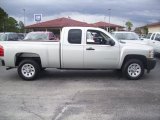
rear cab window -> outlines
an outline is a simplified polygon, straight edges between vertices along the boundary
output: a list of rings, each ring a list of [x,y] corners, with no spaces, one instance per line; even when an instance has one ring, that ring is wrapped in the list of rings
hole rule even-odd
[[[71,44],[81,44],[82,38],[82,30],[80,29],[70,29],[68,32],[68,42]]]

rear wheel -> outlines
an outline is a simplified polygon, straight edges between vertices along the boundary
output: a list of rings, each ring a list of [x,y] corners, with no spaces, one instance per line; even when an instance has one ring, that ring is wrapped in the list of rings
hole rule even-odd
[[[139,79],[143,76],[144,72],[144,66],[142,62],[140,60],[136,59],[132,59],[128,60],[124,65],[123,68],[122,72],[123,70],[123,75],[129,79],[131,80],[135,80]]]
[[[37,64],[39,63],[37,63],[33,60],[29,59],[25,59],[27,60],[23,60],[19,65],[18,68],[18,73],[21,78],[25,80],[34,80],[37,76],[40,70],[40,66]]]

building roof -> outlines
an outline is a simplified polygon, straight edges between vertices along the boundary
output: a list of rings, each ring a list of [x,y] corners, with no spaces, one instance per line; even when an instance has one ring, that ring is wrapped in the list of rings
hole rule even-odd
[[[68,18],[63,18],[65,17],[61,18],[60,18],[52,20],[47,21],[34,24],[27,26],[25,27],[28,28],[60,28],[69,26],[73,26],[88,27],[93,27],[93,25],[91,24],[87,24],[89,23],[82,22]]]
[[[156,23],[147,24],[146,26],[150,27],[151,26],[155,26],[160,25],[160,22],[156,22]]]
[[[105,22],[100,21],[100,22],[95,23],[92,25],[95,25],[97,27],[110,27],[108,26],[113,27],[118,27],[125,28],[122,26],[118,25]]]

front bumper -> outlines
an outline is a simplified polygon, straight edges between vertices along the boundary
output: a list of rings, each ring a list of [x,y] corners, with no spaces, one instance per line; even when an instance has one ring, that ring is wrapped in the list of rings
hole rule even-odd
[[[147,62],[147,70],[148,72],[153,69],[155,68],[156,64],[156,59],[152,58],[154,59],[148,59]]]

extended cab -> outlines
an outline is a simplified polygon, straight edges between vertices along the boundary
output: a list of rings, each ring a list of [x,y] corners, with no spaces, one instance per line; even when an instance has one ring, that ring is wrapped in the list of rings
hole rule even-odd
[[[62,29],[60,41],[28,41],[10,42],[12,41],[6,42],[0,42],[0,60],[2,65],[7,67],[8,69],[13,68],[18,68],[18,73],[21,78],[27,80],[31,80],[35,79],[40,71],[44,68],[72,69],[85,69],[83,70],[92,69],[117,69],[122,70],[122,73],[129,79],[140,79],[144,73],[146,68],[148,72],[155,67],[156,63],[153,53],[153,48],[149,46],[145,45],[134,44],[122,42],[120,42],[117,40],[110,34],[104,30],[99,28],[85,27],[66,27]]]

